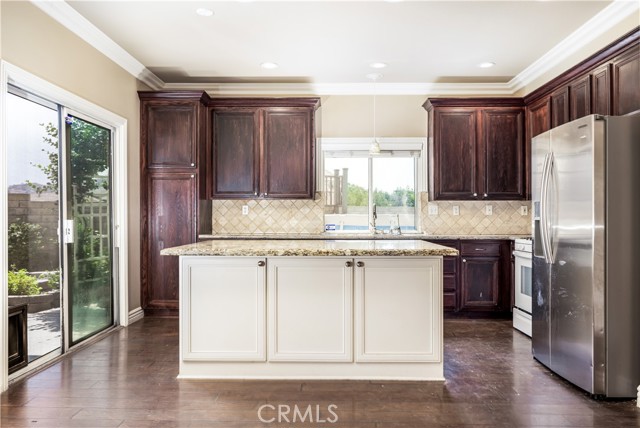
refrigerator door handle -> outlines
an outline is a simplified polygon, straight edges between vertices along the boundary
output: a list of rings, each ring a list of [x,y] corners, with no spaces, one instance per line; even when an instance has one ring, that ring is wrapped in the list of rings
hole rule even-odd
[[[546,195],[545,206],[545,219],[550,223],[545,223],[545,227],[547,230],[547,245],[548,263],[551,264],[555,263],[555,247],[553,238],[554,236],[554,224],[551,223],[556,219],[556,215],[551,216],[551,213],[555,213],[557,209],[557,196],[555,192],[557,192],[557,181],[555,157],[552,151],[549,155],[549,160]]]
[[[540,230],[542,245],[543,255],[546,263],[551,264],[549,243],[548,216],[547,206],[548,204],[548,192],[550,172],[550,168],[552,153],[546,153],[544,161],[542,175],[540,205]]]

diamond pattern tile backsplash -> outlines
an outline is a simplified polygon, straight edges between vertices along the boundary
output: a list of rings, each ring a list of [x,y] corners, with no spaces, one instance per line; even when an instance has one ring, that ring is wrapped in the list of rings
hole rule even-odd
[[[314,200],[212,200],[212,234],[230,235],[261,234],[271,234],[322,233],[324,229],[324,200],[318,192]],[[242,215],[242,205],[246,205],[250,208],[248,215]]]
[[[421,222],[424,233],[436,235],[480,235],[485,234],[490,235],[527,234],[531,233],[530,201],[428,201],[427,192],[422,192],[420,196],[421,206]],[[428,208],[430,204],[438,207],[438,215],[429,215]],[[493,215],[485,215],[485,205],[492,205]],[[520,210],[522,206],[527,206],[528,215],[521,215]],[[453,206],[459,206],[459,215],[453,215]]]
[[[318,234],[324,232],[324,199],[319,191],[314,200],[212,200],[212,235],[283,234]],[[530,214],[530,201],[428,201],[426,192],[420,193],[422,232],[434,235],[518,235],[531,233],[531,224],[530,215],[523,216],[520,213],[521,206],[526,206]],[[439,215],[428,215],[428,205],[437,205]],[[492,205],[493,215],[485,215],[485,205]],[[242,215],[242,205],[249,205],[249,215]],[[459,216],[453,216],[453,208],[456,204],[459,208]]]

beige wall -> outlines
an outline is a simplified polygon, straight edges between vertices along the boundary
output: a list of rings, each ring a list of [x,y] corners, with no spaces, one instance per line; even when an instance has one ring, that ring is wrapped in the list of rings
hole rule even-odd
[[[335,95],[321,98],[321,137],[371,137],[373,133],[373,95],[357,96],[343,96]],[[378,95],[376,99],[376,137],[425,137],[427,132],[426,125],[426,111],[421,107],[427,97],[426,95],[410,95],[382,96]]]
[[[1,47],[2,59],[127,119],[128,123],[129,240],[129,310],[140,306],[140,248],[139,227],[140,223],[139,202],[139,106],[136,92],[138,88],[138,80],[28,2],[11,2],[1,1]]]
[[[635,15],[629,17],[614,28],[594,40],[586,46],[571,55],[566,56],[563,61],[554,67],[546,73],[539,77],[519,91],[516,95],[521,96],[525,96],[536,89],[597,52],[606,46],[634,29],[640,24],[639,16]]]

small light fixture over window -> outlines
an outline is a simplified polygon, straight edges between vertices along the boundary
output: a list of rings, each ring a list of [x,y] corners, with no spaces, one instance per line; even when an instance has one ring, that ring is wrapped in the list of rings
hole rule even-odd
[[[369,155],[376,156],[381,154],[381,150],[380,145],[376,137],[376,81],[382,78],[382,74],[376,73],[372,73],[365,76],[369,79],[372,80],[373,84],[373,141],[369,149]]]

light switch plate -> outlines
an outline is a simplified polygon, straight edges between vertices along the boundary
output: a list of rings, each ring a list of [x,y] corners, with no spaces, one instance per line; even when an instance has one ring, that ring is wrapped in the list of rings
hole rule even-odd
[[[493,215],[493,209],[492,205],[485,205],[485,215]]]
[[[455,216],[459,216],[460,214],[459,206],[455,205],[452,208],[452,214]]]
[[[526,216],[528,213],[528,207],[525,205],[524,205],[520,207],[520,212],[521,216]]]
[[[242,208],[242,215],[248,215],[249,211],[249,206],[247,205],[243,205]]]
[[[438,215],[438,206],[434,204],[429,204],[428,207],[428,214],[431,215]]]

